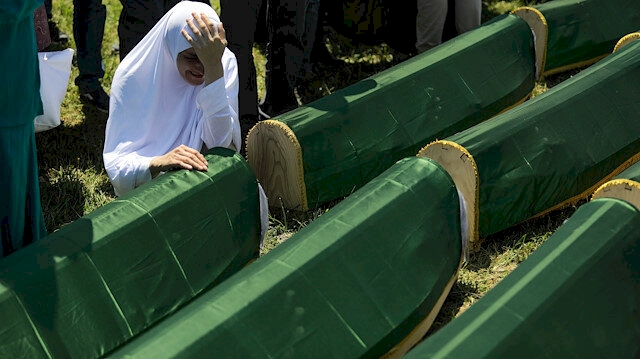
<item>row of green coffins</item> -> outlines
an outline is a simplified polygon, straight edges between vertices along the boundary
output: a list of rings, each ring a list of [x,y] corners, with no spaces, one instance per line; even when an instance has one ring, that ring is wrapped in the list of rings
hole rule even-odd
[[[480,214],[483,231],[508,226],[588,192],[632,162],[640,150],[640,104],[635,97],[640,91],[640,41],[636,41],[598,64],[535,99],[449,139],[449,148],[438,142],[421,151],[419,156],[403,159],[269,253],[116,352],[112,357],[195,358],[212,356],[254,358],[342,357],[400,357],[425,334],[449,291],[465,254],[466,235],[478,220],[472,213]],[[526,299],[540,300],[539,308],[555,300],[565,306],[553,313],[559,316],[571,303],[572,296],[588,292],[591,284],[582,282],[592,272],[581,264],[599,256],[606,258],[594,265],[606,266],[633,248],[623,241],[618,249],[579,242],[571,251],[591,250],[575,258],[568,254],[570,265],[560,268],[542,260],[557,279],[530,297],[530,286],[519,300],[535,319],[538,314]],[[589,236],[593,242],[603,233],[617,228],[622,241],[639,237],[640,215],[631,206],[616,200],[597,200],[578,212],[553,238],[575,235],[601,219],[603,225]],[[637,262],[624,273],[625,263],[621,262],[593,280],[607,282],[606,277],[619,270],[622,278],[601,285],[616,291],[635,289],[614,303],[628,303],[614,318],[625,330],[633,330],[638,321],[624,319],[637,314]],[[557,317],[557,335],[570,328],[571,315],[584,316],[579,325],[590,324],[596,341],[598,328],[611,328],[599,321],[608,315],[567,312],[568,317]],[[630,357],[637,331],[618,338],[623,357]],[[545,267],[538,264],[535,271],[521,270],[526,281],[504,291],[511,295]],[[571,353],[570,335],[567,343],[559,342],[552,353]],[[458,179],[468,177],[475,196],[467,194],[464,185],[454,185]],[[599,348],[615,346],[616,342],[592,343]],[[560,253],[552,247],[537,256]],[[593,303],[604,305],[607,291]],[[527,336],[531,348],[536,347],[535,337]],[[612,227],[611,218],[621,221]],[[438,156],[424,158],[433,151]],[[456,153],[447,157],[440,152]],[[546,283],[546,277],[534,283]],[[613,338],[609,333],[602,340]]]
[[[274,206],[305,210],[352,193],[401,158],[415,154],[426,143],[446,137],[479,123],[521,102],[533,91],[536,77],[582,65],[589,64],[609,54],[621,37],[640,28],[640,2],[636,0],[556,0],[530,8],[523,8],[496,19],[399,65],[272,120],[261,122],[252,129],[247,140],[248,160]]]
[[[460,225],[459,197],[448,173],[430,160],[414,158],[403,161],[366,187],[365,191],[322,217],[326,219],[295,236],[289,243],[233,277],[230,281],[172,316],[176,309],[239,269],[256,256],[260,229],[256,180],[240,157],[218,148],[209,154],[210,168],[207,173],[181,171],[166,175],[56,232],[48,238],[0,261],[0,308],[4,329],[0,330],[0,355],[10,357],[99,357],[150,328],[149,334],[124,347],[124,351],[150,350],[146,343],[166,342],[184,322],[195,330],[185,334],[190,338],[171,351],[164,345],[164,355],[198,353],[227,345],[234,355],[240,350],[280,353],[281,357],[301,353],[325,353],[335,343],[342,343],[335,348],[348,356],[401,354],[427,330],[456,276],[461,257],[460,237],[469,224]],[[599,77],[604,92],[615,78],[620,92],[638,90],[627,84],[636,76],[633,44],[606,63],[616,63],[598,71],[612,75]],[[587,96],[591,101],[573,103],[569,94],[556,101],[549,94],[527,104],[542,109],[603,101],[593,91]],[[622,120],[628,113],[639,113],[636,104],[621,96],[619,102],[604,102],[616,109],[613,117]],[[205,317],[211,307],[227,309],[210,313],[216,320],[193,328],[190,321]],[[620,160],[631,152],[614,146],[610,156]],[[575,88],[590,88],[585,75],[575,78]],[[253,332],[257,328],[251,345],[235,336]],[[418,192],[423,194],[421,204],[409,203],[407,198]],[[580,172],[583,164],[566,159],[565,163]],[[530,120],[529,132],[535,132],[540,123]],[[508,15],[490,25],[504,21],[521,22]],[[621,57],[631,65],[623,66],[613,60]],[[470,197],[465,202],[482,201],[483,196]],[[212,304],[205,299],[217,296],[223,297]],[[154,329],[154,324],[167,316],[166,322]],[[630,125],[623,134],[638,133]],[[223,329],[220,335],[207,335],[216,332],[219,324]],[[330,257],[334,266],[321,266]],[[286,327],[274,331],[273,323]],[[223,340],[219,346],[207,340]],[[234,295],[238,290],[249,300]],[[236,324],[245,330],[228,329]],[[585,123],[593,120],[594,116],[586,116]],[[412,223],[397,226],[404,219]],[[520,186],[521,193],[532,189]],[[589,153],[602,150],[604,144]]]
[[[259,204],[257,182],[246,161],[232,150],[215,148],[206,155],[210,167],[207,172],[183,171],[168,173],[54,232],[46,238],[0,260],[0,358],[97,358],[118,347],[173,312],[197,295],[239,270],[258,255],[260,236]]]
[[[417,327],[429,327],[455,279],[461,259],[461,227],[459,198],[453,182],[447,172],[430,160],[414,156],[400,161],[277,247],[110,356],[138,358],[285,358],[330,357],[341,358],[378,357],[389,352],[402,355],[411,345],[405,344],[393,349]],[[415,343],[425,332],[419,329],[411,340]]]
[[[467,311],[410,351],[405,358],[508,358],[520,356],[554,358],[638,358],[640,352],[640,161],[600,187],[592,195],[592,201],[580,207],[542,246]]]
[[[637,161],[640,151],[640,102],[636,99],[640,89],[640,41],[634,41],[586,70],[522,105],[462,132],[430,144],[420,150],[419,155],[433,158],[450,172],[467,203],[467,213],[474,219],[469,230],[471,246],[476,246],[479,238],[502,230],[525,220],[587,197],[600,185]]]
[[[640,352],[640,162],[636,162],[613,179],[600,186],[592,196],[592,201],[580,207],[543,245],[515,270],[467,311],[410,351],[406,358],[509,358],[517,356],[555,358],[638,358]],[[616,46],[617,50],[635,41],[636,48],[640,43],[640,32],[623,37]],[[609,125],[639,134],[637,127],[624,127],[622,123],[614,122]],[[582,137],[584,131],[577,134],[586,144],[594,143],[593,137]],[[617,172],[637,159],[637,154],[613,172]],[[628,112],[628,119],[638,119],[640,112]],[[611,92],[631,90],[622,86],[612,88]],[[609,109],[615,111],[628,105],[622,103]],[[600,136],[615,137],[613,133],[602,131]],[[640,146],[634,143],[635,152],[640,152]],[[496,190],[492,184],[485,191]],[[578,175],[576,182],[583,182]]]

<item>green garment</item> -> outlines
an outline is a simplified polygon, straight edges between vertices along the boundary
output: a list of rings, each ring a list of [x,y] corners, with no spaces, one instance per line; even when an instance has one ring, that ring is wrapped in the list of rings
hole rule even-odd
[[[413,156],[400,161],[277,247],[113,354],[109,358],[311,358],[342,358],[379,357],[394,347],[432,310],[446,289],[447,284],[456,274],[461,258],[461,236],[459,198],[452,180],[444,169],[430,160]]]
[[[43,4],[43,0],[3,0],[0,6],[0,31],[2,35],[0,41],[0,78],[4,87],[0,92],[0,128],[27,124],[32,123],[35,117],[43,112],[39,93],[40,85],[36,41],[35,36],[33,14],[35,9]]]
[[[542,245],[510,274],[465,312],[409,352],[404,359],[431,358],[477,359],[482,358],[606,358],[629,359],[640,357],[640,215],[632,205],[618,199],[602,198],[584,204]]]
[[[41,207],[34,131],[33,122],[35,117],[43,112],[39,90],[40,86],[37,53],[33,17],[34,11],[43,1],[17,0],[4,0],[0,6],[0,49],[0,77],[3,87],[0,91],[0,176],[0,226],[2,242],[1,258],[46,235],[46,231]]]

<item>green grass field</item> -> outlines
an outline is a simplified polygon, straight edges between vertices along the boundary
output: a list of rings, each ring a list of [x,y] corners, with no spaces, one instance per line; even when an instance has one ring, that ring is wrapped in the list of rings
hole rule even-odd
[[[73,66],[67,94],[62,105],[62,126],[36,135],[43,207],[47,229],[51,232],[112,201],[115,197],[102,163],[102,149],[107,115],[79,102],[77,89],[73,82],[78,70]],[[567,208],[527,222],[486,238],[480,250],[473,254],[463,269],[432,329],[436,330],[459,314],[507,275],[543,242],[576,208]],[[356,45],[330,38],[327,45],[334,58],[344,61],[340,76],[320,76],[312,82],[313,87],[307,100],[311,100],[369,76],[392,65],[394,57],[385,45],[374,46]],[[264,254],[329,209],[331,205],[302,214],[279,211],[272,213]],[[119,62],[118,55],[112,49],[117,42],[117,21],[121,8],[119,0],[103,0],[108,14],[102,51],[106,75],[103,80],[103,85],[108,92],[113,74]],[[483,21],[520,6],[534,4],[543,1],[506,1],[484,0],[483,5]],[[72,16],[73,8],[71,0],[55,0],[54,5],[54,18],[61,29],[72,37]],[[536,92],[542,92],[576,72],[557,75],[538,84]],[[257,66],[259,70],[259,93],[263,91],[263,73],[265,58],[256,47],[255,53]],[[212,1],[213,7],[219,10],[219,1]],[[72,38],[68,46],[75,48]]]

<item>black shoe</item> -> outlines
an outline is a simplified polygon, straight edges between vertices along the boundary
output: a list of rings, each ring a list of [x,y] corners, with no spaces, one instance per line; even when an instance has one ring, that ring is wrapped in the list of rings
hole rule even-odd
[[[102,112],[107,113],[109,112],[109,95],[104,91],[102,87],[99,87],[98,89],[91,91],[80,91],[80,101],[86,104],[92,105]]]
[[[67,44],[69,39],[68,35],[60,31],[57,25],[54,21],[50,20],[48,22],[50,35],[52,42],[55,42],[63,44]]]

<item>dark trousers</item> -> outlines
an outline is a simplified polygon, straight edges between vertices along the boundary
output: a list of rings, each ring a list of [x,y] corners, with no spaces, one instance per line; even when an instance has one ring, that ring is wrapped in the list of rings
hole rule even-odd
[[[44,3],[47,15],[47,19],[51,20],[52,16],[52,0],[45,0]]]
[[[295,91],[296,87],[304,84],[304,80],[311,75],[311,55],[317,35],[317,29],[320,17],[319,10],[320,5],[319,0],[268,0],[268,24],[270,36],[267,48],[267,60],[265,80],[266,89],[265,100],[265,109],[275,115],[288,111],[298,106]]]
[[[265,0],[249,0],[245,1],[235,0],[220,0],[221,10],[221,20],[224,26],[229,49],[235,54],[238,62],[239,92],[239,113],[242,136],[243,140],[251,128],[258,122],[258,99],[255,62],[252,52],[258,30],[264,30],[265,19],[260,17],[264,15]]]
[[[75,79],[75,83],[81,91],[93,91],[100,87],[100,80],[104,74],[101,51],[103,39],[106,16],[106,9],[101,0],[73,0],[74,11],[73,16],[73,32],[76,45],[79,74]]]
[[[132,50],[153,27],[162,16],[181,0],[120,0],[122,6],[122,10],[119,19],[118,31],[119,41],[119,55],[121,60]]]

